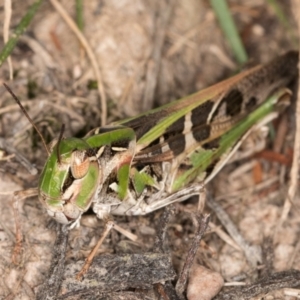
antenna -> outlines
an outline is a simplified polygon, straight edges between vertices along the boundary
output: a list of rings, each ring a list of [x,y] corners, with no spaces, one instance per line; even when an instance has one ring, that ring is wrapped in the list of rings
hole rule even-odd
[[[60,149],[59,150],[60,143],[63,137],[63,135],[65,128],[65,124],[62,124],[62,125],[58,139],[56,147],[57,147],[57,155],[58,163],[61,164]]]
[[[25,109],[18,98],[12,91],[9,86],[5,83],[3,83],[4,86],[8,92],[9,92],[16,102],[20,107],[22,111],[26,117],[32,125],[40,137],[42,141],[44,147],[49,157],[51,153],[48,148],[45,140],[40,131],[37,127],[33,121],[30,117]]]

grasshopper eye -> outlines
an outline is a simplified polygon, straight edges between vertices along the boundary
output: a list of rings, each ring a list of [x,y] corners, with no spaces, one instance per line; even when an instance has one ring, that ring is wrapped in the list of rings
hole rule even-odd
[[[90,163],[89,157],[88,157],[84,151],[81,151],[77,150],[73,152],[71,158],[71,167],[70,165],[72,175],[75,179],[79,179],[84,177],[87,173],[89,169]]]

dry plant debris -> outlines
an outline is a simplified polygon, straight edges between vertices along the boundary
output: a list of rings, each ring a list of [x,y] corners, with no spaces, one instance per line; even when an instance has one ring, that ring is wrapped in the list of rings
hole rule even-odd
[[[84,3],[85,27],[83,33],[89,43],[101,70],[104,92],[107,98],[107,122],[135,115],[147,109],[167,103],[228,77],[236,69],[230,51],[207,0],[174,1],[132,0],[97,1],[91,0]],[[194,265],[200,265],[222,275],[226,285],[215,299],[262,299],[267,294],[270,299],[291,299],[283,288],[299,288],[300,257],[298,236],[300,219],[298,207],[299,195],[294,200],[295,205],[273,239],[275,229],[279,221],[287,191],[289,165],[252,156],[229,164],[207,188],[212,196],[229,216],[239,233],[248,244],[262,249],[262,260],[257,268],[247,262],[245,254],[233,240],[228,239],[215,213],[206,207],[211,216],[211,231],[204,236],[195,254]],[[46,156],[36,135],[4,89],[0,87],[0,258],[0,299],[44,299],[43,289],[58,299],[65,299],[58,281],[51,281],[51,273],[61,278],[65,274],[72,281],[71,274],[63,272],[63,264],[70,267],[86,257],[103,230],[103,223],[90,213],[83,217],[81,227],[68,232],[68,242],[63,229],[53,226],[35,197],[20,202],[20,221],[23,238],[20,264],[14,265],[11,260],[16,239],[13,206],[13,191],[35,187]],[[100,98],[97,90],[91,88],[95,80],[94,72],[76,37],[49,2],[44,2],[28,31],[23,37],[11,56],[15,77],[10,86],[20,98],[48,141],[58,136],[61,124],[66,123],[66,136],[82,136],[90,129],[101,124]],[[156,251],[154,257],[166,262],[166,269],[171,270],[168,254],[172,256],[172,270],[179,274],[196,233],[191,214],[197,210],[197,200],[176,205],[176,215],[169,218],[163,232],[156,230],[162,210],[144,217],[115,217],[117,224],[139,236],[137,242],[128,241],[114,230],[100,250],[95,267],[102,254],[114,260],[135,255],[150,259],[145,253]],[[264,62],[293,47],[293,43],[270,6],[263,0],[248,1],[230,0],[229,5],[249,55],[254,61]],[[159,295],[168,299],[175,299],[173,282],[168,281],[165,285],[156,281],[154,290],[137,290],[112,291],[108,294],[102,291],[86,290],[79,295],[69,295],[67,299],[155,299]],[[293,144],[293,115],[291,111],[283,126],[287,129],[275,146],[285,156],[290,155]],[[16,25],[31,1],[12,1],[11,29]],[[62,0],[61,4],[70,16],[74,17],[74,5],[72,1]],[[282,0],[278,2],[293,24],[290,3]],[[9,67],[5,63],[0,70],[0,82],[9,80]],[[255,171],[257,175],[253,176],[253,166],[259,164]],[[4,21],[3,10],[0,10],[0,17]],[[164,280],[173,278],[169,273]],[[157,234],[161,242],[156,242]]]

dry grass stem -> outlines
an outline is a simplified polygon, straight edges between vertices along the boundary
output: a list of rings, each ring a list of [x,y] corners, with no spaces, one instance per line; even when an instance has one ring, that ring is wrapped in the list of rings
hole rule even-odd
[[[101,101],[101,124],[102,126],[106,125],[107,115],[107,110],[106,97],[104,88],[102,78],[100,71],[100,67],[96,58],[88,42],[85,37],[80,31],[75,23],[71,18],[63,7],[58,1],[54,0],[50,0],[50,1],[55,8],[77,37],[79,40],[82,46],[85,49],[90,60],[97,80],[98,86],[97,84],[99,94]]]
[[[11,0],[4,0],[4,13],[3,32],[3,39],[5,44],[8,41],[9,37],[9,33],[10,23],[12,15],[12,5]],[[11,81],[13,78],[13,67],[11,58],[10,55],[7,59],[7,60],[9,67],[9,77]]]

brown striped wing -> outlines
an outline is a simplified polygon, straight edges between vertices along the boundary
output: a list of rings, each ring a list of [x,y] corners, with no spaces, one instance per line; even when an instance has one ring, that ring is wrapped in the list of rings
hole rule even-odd
[[[137,150],[134,161],[141,163],[149,163],[169,160],[179,156],[187,156],[200,147],[208,148],[217,146],[213,143],[219,137],[225,133],[254,110],[279,88],[287,86],[297,74],[298,52],[291,51],[262,66],[261,65],[241,73],[231,78],[183,99],[174,102],[129,120],[118,123],[133,128],[137,136]]]

